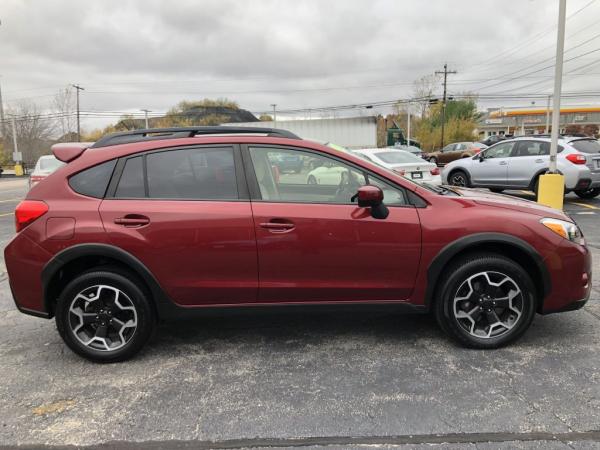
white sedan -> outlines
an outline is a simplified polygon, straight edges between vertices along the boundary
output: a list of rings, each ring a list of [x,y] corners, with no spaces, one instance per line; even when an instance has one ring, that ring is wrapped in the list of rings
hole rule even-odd
[[[352,153],[374,163],[394,171],[416,182],[424,182],[434,185],[442,185],[440,170],[435,164],[430,163],[419,157],[407,151],[387,148],[377,148],[373,149],[353,150]]]

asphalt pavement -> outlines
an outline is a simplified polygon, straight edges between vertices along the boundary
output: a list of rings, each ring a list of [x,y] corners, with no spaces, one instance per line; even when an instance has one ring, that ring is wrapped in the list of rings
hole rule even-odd
[[[109,365],[92,364],[72,354],[60,340],[53,322],[22,315],[15,309],[0,259],[0,446],[23,445],[25,449],[47,446],[88,446],[105,449],[220,448],[362,448],[527,449],[600,448],[600,283],[596,279],[591,300],[582,311],[536,317],[530,330],[514,345],[495,351],[466,350],[449,341],[428,316],[372,314],[263,314],[203,319],[163,325],[139,356],[128,362]],[[594,254],[594,272],[600,273],[600,200],[583,201],[569,194],[565,209],[581,226]],[[12,211],[27,189],[24,180],[0,179],[0,247],[4,247],[14,232]],[[530,197],[526,192],[511,192],[517,196]]]

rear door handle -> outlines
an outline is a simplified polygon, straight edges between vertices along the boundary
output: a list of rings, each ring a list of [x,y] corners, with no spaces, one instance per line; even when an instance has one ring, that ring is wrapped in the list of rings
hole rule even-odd
[[[148,217],[140,215],[126,215],[126,216],[114,219],[114,223],[120,225],[127,227],[138,227],[146,225],[150,223],[150,219]]]
[[[498,164],[501,165],[507,165],[507,162],[506,161],[502,161]]]
[[[295,228],[295,224],[288,222],[283,222],[271,221],[269,222],[260,223],[260,227],[268,230],[274,233],[282,233],[291,230]]]

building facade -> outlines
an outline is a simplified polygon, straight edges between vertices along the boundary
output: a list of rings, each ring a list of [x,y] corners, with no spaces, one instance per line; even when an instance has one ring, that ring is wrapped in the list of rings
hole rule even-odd
[[[489,108],[482,116],[479,122],[477,131],[481,140],[493,135],[531,135],[549,133],[551,129],[551,121],[552,109],[542,108],[530,108]],[[595,137],[599,137],[600,119],[600,106],[581,106],[577,107],[562,107],[560,115],[560,133],[567,134],[584,134]]]

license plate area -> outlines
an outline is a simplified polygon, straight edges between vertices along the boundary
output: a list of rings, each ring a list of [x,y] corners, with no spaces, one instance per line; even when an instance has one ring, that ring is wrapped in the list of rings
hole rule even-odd
[[[421,172],[411,172],[411,178],[414,179],[422,179],[423,177],[423,176]]]

